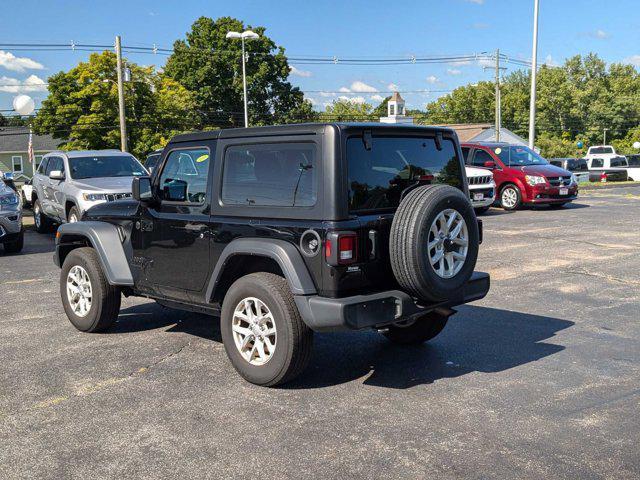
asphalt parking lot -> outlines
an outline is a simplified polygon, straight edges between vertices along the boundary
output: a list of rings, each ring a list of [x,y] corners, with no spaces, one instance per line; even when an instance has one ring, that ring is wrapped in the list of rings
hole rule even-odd
[[[0,478],[443,478],[640,478],[640,209],[640,188],[624,188],[585,193],[574,205],[558,211],[539,209],[507,213],[493,208],[484,218],[485,232],[478,268],[492,274],[492,288],[486,299],[461,308],[440,337],[422,347],[395,347],[375,332],[317,335],[311,366],[298,381],[279,389],[258,388],[241,380],[227,361],[216,319],[167,309],[145,300],[125,299],[118,325],[110,334],[80,334],[66,319],[58,295],[58,270],[51,261],[53,238],[28,231],[23,255],[0,255]]]

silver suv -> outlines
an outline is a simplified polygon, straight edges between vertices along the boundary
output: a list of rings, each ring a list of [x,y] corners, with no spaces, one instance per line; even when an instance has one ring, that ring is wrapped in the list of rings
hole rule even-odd
[[[33,178],[33,208],[36,230],[41,233],[49,231],[52,223],[77,222],[86,210],[97,204],[131,197],[132,179],[137,176],[147,175],[147,171],[137,159],[128,153],[115,150],[98,150],[96,151],[57,151],[46,154]]]
[[[23,247],[24,237],[22,222],[21,204],[20,197],[15,190],[10,187],[12,178],[10,174],[5,175],[0,171],[0,244],[4,244],[4,249],[6,253],[17,253],[21,251]]]

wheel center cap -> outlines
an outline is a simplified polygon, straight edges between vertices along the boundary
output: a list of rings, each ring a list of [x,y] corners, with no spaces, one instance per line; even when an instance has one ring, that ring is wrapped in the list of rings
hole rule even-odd
[[[445,251],[448,252],[450,252],[454,250],[454,245],[451,239],[450,238],[446,238],[443,242],[443,246]]]

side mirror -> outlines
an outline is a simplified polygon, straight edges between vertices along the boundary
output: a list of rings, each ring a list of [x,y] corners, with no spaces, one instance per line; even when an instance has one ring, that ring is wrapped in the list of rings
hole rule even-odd
[[[153,195],[150,177],[146,176],[141,176],[139,177],[134,177],[132,184],[132,197],[136,200],[142,202],[149,202],[153,199]]]
[[[493,161],[485,161],[483,165],[484,167],[493,169],[496,168],[496,163]]]
[[[65,176],[63,172],[59,170],[54,170],[50,172],[49,177],[50,179],[57,180],[64,180],[65,178]]]

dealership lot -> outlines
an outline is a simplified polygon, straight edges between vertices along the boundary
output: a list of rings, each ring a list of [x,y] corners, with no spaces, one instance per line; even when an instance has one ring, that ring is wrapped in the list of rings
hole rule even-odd
[[[141,299],[125,299],[118,325],[112,332],[100,335],[79,334],[66,319],[58,297],[58,270],[51,261],[53,238],[28,231],[23,255],[0,255],[0,477],[151,477],[155,478],[198,477],[386,478],[639,478],[640,396],[640,188],[620,188],[588,192],[564,210],[535,209],[509,213],[493,208],[484,218],[485,233],[478,268],[492,274],[492,288],[486,299],[461,308],[443,334],[429,344],[410,348],[393,346],[375,332],[316,335],[316,345],[309,369],[295,382],[277,390],[254,387],[235,374],[226,357],[214,318],[166,309]]]

